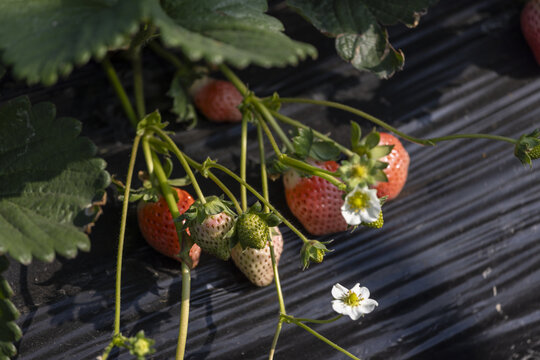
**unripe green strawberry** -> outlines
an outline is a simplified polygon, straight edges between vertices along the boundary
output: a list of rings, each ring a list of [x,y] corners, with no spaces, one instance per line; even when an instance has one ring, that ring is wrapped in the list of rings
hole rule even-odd
[[[377,220],[373,222],[369,223],[362,222],[362,225],[367,227],[372,228],[378,229],[382,228],[382,227],[384,223],[383,215],[382,211],[381,211]]]
[[[540,158],[540,145],[537,145],[531,149],[528,153],[531,159],[535,160]]]
[[[244,275],[248,278],[250,282],[257,286],[266,286],[272,283],[274,276],[271,258],[270,247],[268,243],[263,249],[258,249],[248,248],[243,250],[239,244],[234,247],[231,251],[231,256],[235,264]],[[272,227],[270,230],[276,263],[278,263],[283,249],[283,239],[278,227]]]
[[[265,220],[255,213],[246,212],[239,216],[236,224],[236,228],[238,241],[243,248],[263,249],[266,245],[269,234],[268,226]]]
[[[223,212],[218,214],[208,216],[202,223],[195,222],[190,226],[191,236],[195,243],[200,246],[202,250],[220,259],[225,261],[230,258],[229,237],[226,236],[234,224],[234,218]]]

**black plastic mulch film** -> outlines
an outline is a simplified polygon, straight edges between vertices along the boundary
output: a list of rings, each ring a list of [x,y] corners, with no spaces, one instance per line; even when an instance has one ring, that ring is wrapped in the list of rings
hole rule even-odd
[[[540,359],[540,163],[532,169],[521,165],[508,144],[486,140],[462,140],[439,144],[434,148],[403,142],[412,157],[408,181],[399,198],[385,205],[385,228],[326,236],[334,250],[323,263],[301,272],[299,252],[302,242],[285,227],[281,227],[286,245],[279,267],[287,311],[298,317],[328,318],[333,316],[330,290],[336,281],[350,288],[357,282],[368,287],[379,305],[374,312],[355,322],[345,318],[331,324],[313,325],[316,330],[363,359]],[[518,8],[508,1],[443,1],[433,7],[415,30],[391,29],[391,41],[406,54],[405,69],[387,81],[355,70],[331,53],[306,66],[277,72],[278,77],[265,77],[265,70],[255,70],[256,91],[264,95],[271,89],[288,95],[329,99],[352,105],[392,123],[402,131],[423,138],[455,133],[491,133],[515,138],[540,126],[540,70],[520,34]],[[113,317],[115,250],[120,203],[111,201],[91,236],[94,250],[73,260],[58,259],[50,265],[36,262],[26,269],[13,264],[7,275],[17,292],[14,301],[24,312],[18,322],[25,334],[19,345],[20,359],[95,359],[110,340]],[[192,275],[192,296],[186,359],[266,359],[277,321],[278,307],[274,286],[260,289],[252,286],[230,262],[224,263],[205,255]],[[122,296],[122,332],[130,336],[142,329],[157,342],[154,359],[174,358],[179,321],[181,282],[178,263],[156,254],[144,244],[130,212]],[[207,127],[176,136],[186,152],[203,161],[207,154],[230,167],[238,160],[239,126]],[[294,325],[285,325],[278,344],[276,359],[342,359],[346,357]],[[348,142],[350,114],[307,105],[283,106],[284,114],[300,119],[344,143]],[[109,171],[124,176],[129,149],[127,145],[103,155],[109,163]],[[270,200],[290,218],[280,183],[272,183]],[[132,357],[126,352],[114,352],[113,358],[127,359]],[[252,159],[258,161],[254,138],[251,133]],[[257,182],[258,171],[253,167],[249,180]],[[372,126],[359,120],[365,132]]]

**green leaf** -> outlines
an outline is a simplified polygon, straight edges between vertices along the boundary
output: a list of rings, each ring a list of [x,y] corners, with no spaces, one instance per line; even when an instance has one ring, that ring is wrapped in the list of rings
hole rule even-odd
[[[417,26],[420,17],[428,6],[435,4],[436,0],[412,0],[407,2],[392,0],[322,0],[318,1],[306,0],[287,0],[288,4],[296,10],[315,26],[318,30],[327,35],[336,38],[336,50],[341,57],[358,69],[370,71],[383,78],[388,78],[396,71],[402,69],[404,62],[404,56],[402,52],[393,48],[389,43],[387,31],[380,25],[390,25],[402,23],[409,27]]]
[[[96,151],[95,147],[88,139],[78,137],[82,126],[77,120],[69,118],[55,118],[55,106],[50,103],[42,103],[32,106],[26,96],[4,103],[0,108],[0,253],[8,253],[16,260],[24,264],[30,263],[33,257],[46,261],[53,261],[56,252],[66,257],[73,258],[79,249],[89,251],[90,244],[89,239],[81,230],[84,224],[92,221],[93,215],[85,213],[94,208],[93,204],[96,194],[103,193],[103,189],[108,186],[110,179],[103,160],[94,157]]]
[[[173,99],[173,105],[171,109],[172,112],[177,115],[177,123],[187,123],[187,129],[191,129],[196,126],[197,122],[197,113],[193,104],[190,98],[187,90],[181,79],[181,75],[177,73],[173,78],[170,89],[166,94]]]
[[[13,65],[13,72],[17,77],[26,79],[29,84],[40,82],[50,85],[56,82],[59,76],[69,74],[75,65],[85,64],[93,57],[99,59],[103,58],[109,49],[121,47],[129,41],[129,36],[137,31],[140,23],[159,10],[157,2],[153,0],[72,0],[68,1],[50,0],[2,0],[0,4],[0,50],[4,50],[3,61],[6,65]]]
[[[20,328],[16,325],[15,320],[19,317],[19,313],[13,304],[9,299],[13,294],[11,288],[3,276],[0,273],[0,358],[8,359],[15,356],[17,352],[16,348],[12,343],[19,340],[22,335]],[[0,256],[0,272],[4,272],[7,268],[9,264],[7,258],[4,256]]]
[[[265,0],[163,0],[163,7],[167,15],[155,17],[156,26],[160,27],[163,40],[166,45],[173,47],[180,47],[189,58],[194,61],[203,59],[213,64],[227,62],[239,68],[252,64],[264,67],[294,65],[307,57],[316,57],[316,49],[310,45],[292,40],[283,33],[283,26],[276,18],[266,15],[267,5]]]
[[[324,161],[335,160],[340,156],[341,151],[333,142],[329,141],[315,141],[312,145],[310,152],[310,157],[319,160]]]
[[[298,135],[292,138],[293,146],[295,150],[295,153],[299,158],[304,159],[309,155],[314,139],[313,133],[311,129],[307,129],[299,128],[298,131]]]

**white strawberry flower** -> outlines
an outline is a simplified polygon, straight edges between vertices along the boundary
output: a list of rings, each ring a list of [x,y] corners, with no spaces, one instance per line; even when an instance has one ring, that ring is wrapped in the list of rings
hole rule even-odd
[[[378,218],[381,211],[381,205],[377,195],[377,190],[368,188],[364,184],[363,186],[357,185],[345,198],[341,210],[342,215],[347,223],[354,226],[359,225],[363,222],[366,223],[371,223],[377,221]]]
[[[356,320],[360,317],[373,311],[378,304],[375,300],[369,298],[370,294],[369,290],[365,287],[360,287],[359,282],[350,290],[337,283],[332,287],[332,295],[334,299],[332,303],[333,310],[340,314],[349,316],[352,320]]]

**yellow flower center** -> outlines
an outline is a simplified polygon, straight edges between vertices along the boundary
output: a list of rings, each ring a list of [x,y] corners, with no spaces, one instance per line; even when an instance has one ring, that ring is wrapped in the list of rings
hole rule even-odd
[[[349,290],[348,294],[343,298],[343,302],[347,305],[352,307],[353,306],[358,306],[362,300],[365,300],[363,298],[359,298],[358,295],[350,290]]]
[[[353,177],[362,178],[366,177],[367,173],[367,169],[365,166],[361,165],[357,165],[353,167],[352,172]]]
[[[348,202],[349,206],[353,209],[351,210],[358,211],[367,208],[370,200],[369,195],[364,193],[360,191],[357,191],[349,197]]]

